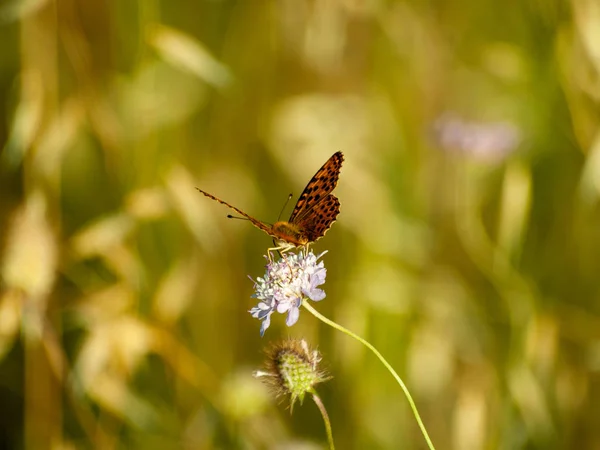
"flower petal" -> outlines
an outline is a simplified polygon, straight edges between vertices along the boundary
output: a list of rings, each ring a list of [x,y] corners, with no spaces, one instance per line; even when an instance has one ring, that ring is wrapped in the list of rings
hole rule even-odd
[[[313,301],[319,301],[323,300],[326,296],[326,294],[322,289],[316,288],[309,291],[304,292],[307,297],[309,298]]]
[[[260,330],[260,336],[263,337],[266,330],[270,325],[270,315],[267,315],[262,322]]]
[[[286,325],[289,327],[293,326],[297,321],[298,320],[300,311],[298,306],[293,306],[295,307],[290,308],[286,320]]]

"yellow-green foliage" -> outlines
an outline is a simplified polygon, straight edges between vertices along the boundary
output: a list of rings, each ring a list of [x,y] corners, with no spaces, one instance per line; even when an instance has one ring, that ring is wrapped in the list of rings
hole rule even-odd
[[[400,389],[370,352],[303,312],[292,329],[276,313],[264,338],[259,337],[260,322],[250,316],[253,277],[261,276],[270,238],[246,222],[226,219],[227,209],[197,193],[195,186],[206,190],[262,220],[274,223],[290,191],[297,197],[310,177],[333,152],[343,150],[346,159],[336,193],[342,203],[338,221],[316,246],[327,266],[326,298],[314,307],[373,343],[405,379],[437,449],[579,449],[600,447],[600,7],[595,0],[502,3],[497,1],[419,2],[336,0],[137,2],[124,1],[10,0],[0,6],[0,284],[0,439],[2,448],[203,449],[322,448],[327,440],[316,407],[307,401],[290,415],[251,374],[261,365],[263,348],[272,340],[295,336],[318,348],[331,379],[319,392],[330,414],[337,449],[421,449],[426,446]]]

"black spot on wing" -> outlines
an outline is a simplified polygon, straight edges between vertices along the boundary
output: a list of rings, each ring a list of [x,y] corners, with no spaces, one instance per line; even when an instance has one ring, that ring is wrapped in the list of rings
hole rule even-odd
[[[335,221],[340,209],[340,202],[332,193],[324,198],[317,204],[313,208],[310,215],[305,217],[297,223],[300,233],[304,235],[308,240],[310,242],[314,242],[323,236]]]

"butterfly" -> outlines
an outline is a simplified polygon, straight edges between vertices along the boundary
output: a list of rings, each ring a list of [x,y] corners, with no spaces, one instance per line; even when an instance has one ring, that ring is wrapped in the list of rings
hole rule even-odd
[[[332,155],[329,159],[317,172],[308,183],[297,202],[288,221],[278,221],[271,225],[256,219],[224,201],[198,188],[197,189],[204,195],[228,207],[249,220],[252,224],[272,237],[276,246],[267,250],[270,256],[270,251],[285,252],[298,247],[305,247],[323,237],[335,221],[340,209],[340,201],[332,193],[337,184],[344,157],[342,152],[338,151]]]

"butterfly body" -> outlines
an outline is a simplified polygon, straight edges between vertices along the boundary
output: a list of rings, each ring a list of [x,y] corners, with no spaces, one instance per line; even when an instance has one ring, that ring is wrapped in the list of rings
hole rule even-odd
[[[256,219],[237,208],[222,200],[202,190],[198,189],[204,195],[230,208],[247,219],[255,226],[274,238],[276,247],[271,250],[286,251],[296,247],[302,247],[314,242],[323,236],[335,221],[340,209],[339,200],[331,193],[337,184],[342,163],[344,159],[342,152],[336,152],[317,172],[309,182],[300,196],[288,221],[279,221],[271,225]]]
[[[295,247],[305,246],[309,241],[309,240],[298,226],[292,223],[283,221],[279,221],[272,225],[272,232],[275,237],[276,245],[282,245],[289,244]]]

